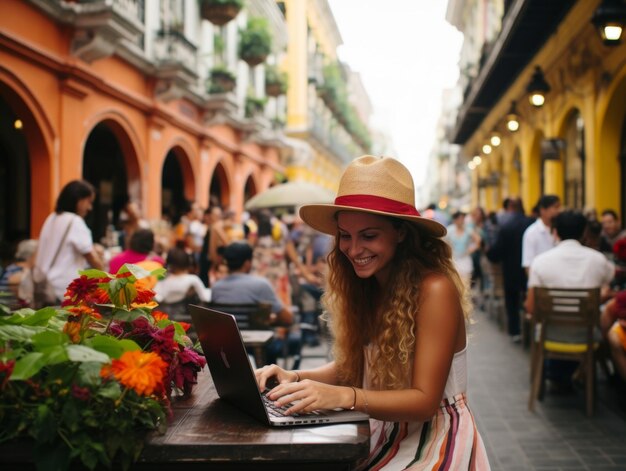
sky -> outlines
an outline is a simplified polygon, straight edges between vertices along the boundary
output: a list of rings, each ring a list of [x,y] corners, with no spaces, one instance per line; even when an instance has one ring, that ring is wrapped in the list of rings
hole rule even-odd
[[[370,125],[390,135],[397,158],[411,170],[416,186],[424,181],[427,161],[434,142],[436,123],[440,114],[442,89],[454,87],[458,78],[458,61],[463,38],[461,33],[444,20],[448,1],[438,0],[328,0],[344,43],[338,50],[339,58],[360,74],[375,111]]]

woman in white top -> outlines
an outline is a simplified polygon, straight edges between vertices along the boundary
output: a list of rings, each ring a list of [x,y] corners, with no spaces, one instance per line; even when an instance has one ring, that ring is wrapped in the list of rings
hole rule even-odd
[[[68,284],[78,276],[78,272],[89,267],[103,269],[103,264],[100,256],[94,247],[91,231],[85,223],[84,218],[92,208],[95,195],[95,189],[89,182],[82,180],[74,180],[65,185],[58,197],[56,202],[55,211],[47,217],[41,230],[34,269],[35,279],[40,279],[45,276],[53,288],[57,301],[62,300]]]

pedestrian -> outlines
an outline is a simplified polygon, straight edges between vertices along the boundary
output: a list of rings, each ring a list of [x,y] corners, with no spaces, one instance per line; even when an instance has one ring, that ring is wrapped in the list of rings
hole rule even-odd
[[[291,414],[316,410],[340,408],[363,411],[370,415],[371,440],[370,455],[363,467],[379,469],[489,469],[487,455],[466,399],[467,320],[469,311],[468,293],[453,264],[450,248],[442,238],[446,228],[434,220],[421,216],[415,208],[413,180],[408,170],[398,161],[389,157],[363,156],[353,161],[342,175],[334,204],[304,205],[299,215],[311,227],[335,237],[335,244],[328,257],[328,278],[323,299],[335,335],[334,361],[314,370],[288,371],[272,365],[257,370],[256,374],[261,390],[273,376],[279,383],[267,395],[280,406],[291,404],[286,412]]]
[[[91,232],[84,219],[91,209],[95,198],[95,189],[90,183],[84,180],[73,180],[66,184],[61,191],[57,199],[54,212],[49,215],[45,221],[40,234],[38,248],[33,271],[35,282],[45,279],[50,286],[49,298],[44,303],[53,304],[59,303],[63,299],[66,288],[70,282],[78,276],[78,272],[89,267],[103,269],[102,256],[94,245]]]

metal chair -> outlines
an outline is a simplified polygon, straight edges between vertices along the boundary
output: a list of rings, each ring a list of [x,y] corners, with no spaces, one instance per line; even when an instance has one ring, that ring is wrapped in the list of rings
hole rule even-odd
[[[594,333],[598,322],[600,295],[600,289],[542,288],[534,288],[535,304],[531,330],[534,342],[531,346],[531,373],[532,381],[528,407],[532,412],[536,398],[542,400],[544,389],[544,359],[574,360],[579,362],[584,376],[587,416],[593,415],[595,377],[595,364],[594,353],[599,345],[595,340]]]

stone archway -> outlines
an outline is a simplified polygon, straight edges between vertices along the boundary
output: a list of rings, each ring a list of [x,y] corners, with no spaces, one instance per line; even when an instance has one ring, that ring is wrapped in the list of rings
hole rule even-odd
[[[212,205],[217,205],[224,209],[229,208],[231,204],[230,184],[227,177],[227,172],[221,163],[217,163],[213,172],[209,189],[209,200]]]
[[[8,124],[0,128],[0,257],[4,260],[13,256],[16,243],[25,238],[37,238],[42,224],[54,205],[57,189],[53,187],[54,178],[52,164],[54,133],[51,125],[42,107],[24,83],[9,71],[0,66],[0,122]]]
[[[87,224],[91,228],[94,241],[100,242],[107,232],[108,226],[120,230],[120,215],[126,203],[131,200],[141,204],[141,178],[136,149],[129,135],[130,131],[114,118],[108,117],[98,122],[91,130],[86,140],[83,155],[83,178],[95,186],[97,193],[92,212],[86,218]]]

